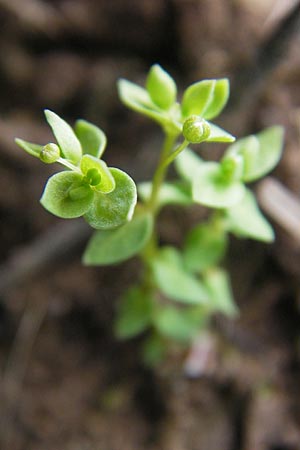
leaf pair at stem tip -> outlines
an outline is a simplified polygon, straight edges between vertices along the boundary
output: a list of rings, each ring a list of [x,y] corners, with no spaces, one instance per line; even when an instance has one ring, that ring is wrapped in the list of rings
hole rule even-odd
[[[41,200],[42,205],[50,212],[59,217],[69,219],[83,216],[92,227],[99,229],[109,229],[117,227],[131,219],[137,199],[136,186],[132,179],[124,172],[115,168],[109,168],[101,158],[106,146],[106,137],[102,130],[87,121],[77,120],[73,131],[69,124],[52,111],[45,110],[46,118],[57,140],[57,144],[49,143],[44,146],[17,139],[17,144],[30,154],[49,164],[57,162],[63,165],[66,170],[53,175],[46,184]]]

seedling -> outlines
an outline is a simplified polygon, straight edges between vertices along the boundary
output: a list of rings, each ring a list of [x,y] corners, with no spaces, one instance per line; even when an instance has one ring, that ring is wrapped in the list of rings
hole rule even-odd
[[[96,230],[83,255],[83,264],[100,266],[116,264],[138,255],[143,265],[143,276],[121,297],[115,327],[118,338],[131,338],[142,333],[146,336],[143,348],[144,360],[153,364],[163,357],[169,343],[174,341],[187,346],[201,330],[209,325],[210,318],[217,312],[233,317],[238,313],[233,298],[228,274],[221,264],[227,249],[229,232],[241,238],[250,238],[271,243],[274,238],[273,229],[259,210],[254,194],[245,184],[260,179],[275,167],[281,156],[284,130],[278,126],[269,127],[260,133],[236,141],[232,135],[211,122],[221,113],[227,102],[229,94],[229,83],[227,79],[205,80],[193,84],[184,91],[181,103],[177,102],[177,87],[171,76],[158,65],[153,65],[148,74],[145,88],[123,79],[119,80],[118,86],[120,99],[127,107],[155,121],[164,132],[164,140],[152,181],[141,183],[137,187],[129,175],[119,169],[108,167],[102,158],[106,147],[106,138],[102,130],[87,121],[78,120],[73,129],[53,111],[45,110],[46,119],[53,130],[56,142],[40,146],[17,138],[16,143],[30,154],[47,164],[58,163],[65,168],[48,179],[41,200],[42,205],[55,216],[68,219],[82,217]],[[159,245],[157,222],[160,210],[171,203],[183,209],[196,205],[204,205],[212,210],[209,220],[199,224],[189,231],[180,248]],[[191,149],[190,144],[220,142],[229,144],[219,162],[206,161]],[[174,161],[178,179],[166,181],[167,169]],[[137,190],[140,198],[137,204]]]

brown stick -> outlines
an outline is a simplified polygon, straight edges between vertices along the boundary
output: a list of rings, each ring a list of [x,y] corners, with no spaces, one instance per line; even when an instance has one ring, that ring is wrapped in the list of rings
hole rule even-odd
[[[39,292],[32,297],[28,302],[23,313],[2,377],[1,388],[0,421],[0,441],[2,450],[10,450],[17,447],[14,437],[14,423],[17,415],[19,402],[21,398],[23,383],[32,352],[32,350],[38,334],[47,312],[48,304],[47,299]]]
[[[275,221],[300,244],[300,198],[299,198],[277,180],[271,177],[268,177],[260,182],[258,186],[257,192],[259,203],[269,216]]]
[[[92,231],[90,227],[83,221],[71,221],[55,225],[28,245],[11,256],[9,260],[4,263],[0,268],[0,294],[4,294],[8,290],[32,276],[42,272],[50,263],[55,261],[68,255],[85,242]]]

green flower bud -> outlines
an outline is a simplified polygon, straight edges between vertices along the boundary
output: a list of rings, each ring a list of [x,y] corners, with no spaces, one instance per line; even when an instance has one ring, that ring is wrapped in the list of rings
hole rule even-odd
[[[244,166],[244,160],[242,156],[240,155],[230,155],[225,157],[221,163],[222,175],[224,179],[225,180],[229,182],[236,180],[240,180],[242,178]]]
[[[167,110],[174,104],[176,100],[177,90],[176,85],[172,77],[157,64],[152,66],[149,72],[146,82],[146,87],[151,99],[156,105],[162,109]]]
[[[41,151],[39,155],[40,160],[45,163],[50,164],[55,162],[59,159],[60,155],[60,149],[57,144],[52,143],[48,143],[50,144],[45,145]]]
[[[185,139],[191,143],[199,143],[206,140],[210,134],[210,127],[208,123],[203,119],[196,115],[191,115],[183,124],[183,128],[182,132]]]
[[[92,168],[88,170],[86,175],[86,179],[90,186],[97,186],[101,181],[101,176],[99,172],[96,168]]]

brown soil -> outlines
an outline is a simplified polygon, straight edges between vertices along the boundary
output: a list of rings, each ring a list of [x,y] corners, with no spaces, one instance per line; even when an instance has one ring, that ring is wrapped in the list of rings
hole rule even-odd
[[[299,310],[300,230],[291,233],[288,220],[272,221],[278,238],[272,246],[232,239],[227,265],[231,271],[235,297],[241,312],[238,320],[230,321],[222,317],[215,318],[208,334],[187,351],[172,347],[168,358],[155,370],[146,369],[140,361],[140,339],[119,343],[112,334],[113,319],[119,295],[139,274],[139,265],[136,259],[117,267],[93,269],[81,266],[80,257],[90,232],[80,221],[71,225],[50,216],[38,203],[44,181],[53,169],[22,153],[13,142],[14,135],[33,141],[48,142],[51,133],[43,123],[42,108],[49,107],[71,121],[80,116],[98,124],[107,132],[109,143],[107,157],[109,164],[124,168],[138,181],[150,177],[157,157],[153,150],[162,137],[155,126],[128,111],[118,102],[115,83],[119,76],[142,82],[149,65],[159,61],[179,82],[180,88],[200,78],[230,76],[233,94],[231,102],[220,122],[239,137],[275,123],[286,126],[285,156],[273,175],[296,201],[296,215],[300,188],[299,113],[300,95],[299,2],[286,1],[281,14],[276,1],[169,0],[97,1],[2,0],[0,4],[1,39],[0,44],[0,214],[1,246],[0,287],[0,359],[1,365],[0,450],[234,450],[300,450],[300,323]],[[183,232],[203,213],[197,209],[185,212],[172,208],[162,214],[160,226],[163,242],[180,244]],[[281,204],[283,217],[286,206]]]

